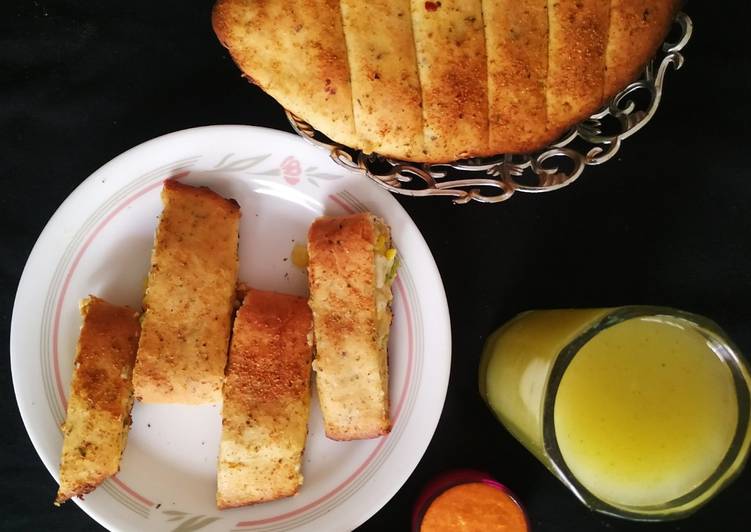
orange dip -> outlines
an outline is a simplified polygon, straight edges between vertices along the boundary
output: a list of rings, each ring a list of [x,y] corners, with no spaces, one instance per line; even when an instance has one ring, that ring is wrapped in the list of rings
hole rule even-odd
[[[528,528],[524,513],[517,503],[501,489],[479,482],[456,485],[445,491],[433,501],[424,516],[420,528],[420,532],[476,531],[481,532],[527,532]]]

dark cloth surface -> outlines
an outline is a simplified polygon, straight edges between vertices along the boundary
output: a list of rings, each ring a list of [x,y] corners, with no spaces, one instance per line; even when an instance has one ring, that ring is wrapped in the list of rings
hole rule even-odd
[[[691,2],[686,8],[697,26],[682,71],[668,73],[664,100],[652,124],[625,142],[619,157],[600,167],[591,168],[570,188],[544,195],[518,195],[505,204],[455,206],[445,199],[399,199],[421,229],[443,276],[453,324],[452,374],[444,411],[432,442],[420,464],[394,498],[359,529],[364,531],[407,530],[413,504],[419,491],[434,475],[457,466],[484,469],[512,488],[527,507],[534,531],[672,531],[691,532],[747,530],[751,483],[749,470],[712,502],[687,520],[654,525],[627,522],[591,513],[494,420],[477,395],[476,373],[481,347],[489,333],[518,312],[533,308],[612,306],[633,303],[673,306],[708,316],[722,325],[744,352],[751,354],[751,185],[748,158],[751,80],[746,2]],[[238,123],[290,130],[280,106],[244,80],[212,33],[210,22],[211,1],[38,1],[4,1],[0,6],[0,318],[1,345],[8,346],[13,298],[26,258],[49,217],[75,187],[102,164],[136,144],[169,132],[199,125]],[[8,354],[1,358],[0,395],[0,530],[87,530],[101,528],[73,503],[56,510],[51,504],[57,486],[32,447],[15,404]]]

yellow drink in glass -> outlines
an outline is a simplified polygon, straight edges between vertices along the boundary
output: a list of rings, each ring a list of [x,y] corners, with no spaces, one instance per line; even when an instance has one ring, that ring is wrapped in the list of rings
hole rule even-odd
[[[651,307],[623,307],[616,309],[533,311],[517,316],[488,339],[480,370],[480,389],[483,397],[508,430],[591,508],[622,517],[647,520],[671,519],[686,515],[708,500],[740,470],[748,453],[751,434],[749,419],[750,374],[741,356],[716,325],[703,318],[675,310]]]

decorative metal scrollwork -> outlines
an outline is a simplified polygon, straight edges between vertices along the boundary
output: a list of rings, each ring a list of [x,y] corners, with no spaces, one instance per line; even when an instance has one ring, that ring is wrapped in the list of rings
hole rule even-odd
[[[450,163],[424,164],[402,161],[373,154],[367,154],[330,141],[305,122],[288,111],[287,116],[294,130],[307,141],[328,151],[335,162],[350,170],[362,173],[393,193],[411,196],[450,196],[457,205],[471,202],[496,203],[508,200],[515,192],[534,193],[548,192],[562,188],[574,182],[588,166],[600,165],[612,159],[620,149],[622,142],[645,126],[654,115],[661,101],[665,76],[669,67],[680,69],[685,61],[681,52],[691,38],[693,27],[691,19],[685,13],[679,13],[674,21],[680,31],[677,42],[664,42],[660,53],[645,67],[642,77],[619,92],[605,108],[577,125],[554,144],[536,153],[527,155],[508,154],[491,157],[467,159]]]

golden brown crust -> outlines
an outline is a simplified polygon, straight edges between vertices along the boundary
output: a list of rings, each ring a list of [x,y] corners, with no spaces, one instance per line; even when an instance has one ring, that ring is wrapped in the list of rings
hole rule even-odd
[[[304,298],[249,289],[236,316],[224,387],[223,423],[217,482],[217,506],[223,509],[272,500],[293,495],[302,483],[300,467],[307,431],[310,396],[311,349],[308,339],[312,326],[311,313]]]
[[[549,55],[547,85],[547,105],[548,127],[550,131],[563,131],[566,127],[587,117],[603,104],[605,53],[608,37],[610,13],[610,0],[580,0],[573,2],[549,0],[548,4],[549,22]]]
[[[664,40],[674,18],[682,3],[680,0],[611,0],[610,32],[606,55],[606,66],[604,92],[604,96],[607,101],[629,83],[638,77],[645,64],[649,61]]]
[[[257,0],[219,0],[214,7],[212,19],[214,30],[222,44],[228,48],[234,60],[249,80],[258,85],[294,113],[317,125],[319,130],[335,141],[348,145],[357,144],[352,109],[352,96],[345,43],[338,0],[261,1]]]
[[[135,358],[140,328],[138,314],[129,308],[116,306],[94,296],[90,296],[80,304],[83,321],[79,338],[66,420],[63,426],[64,441],[61,456],[60,485],[55,502],[56,506],[75,496],[81,497],[94,489],[107,478],[117,473],[129,426],[132,401],[131,374]]]
[[[122,414],[122,397],[131,393],[132,386],[129,380],[124,380],[121,374],[122,370],[131,371],[135,360],[140,328],[138,321],[138,314],[128,307],[115,306],[93,296],[84,301],[82,311],[86,319],[80,334],[75,376],[72,385],[72,393],[85,398],[91,408],[118,415]]]
[[[508,153],[524,153],[532,150],[551,137],[547,130],[546,88],[548,65],[548,13],[547,0],[484,0],[483,7],[488,53],[488,88],[490,133],[489,154]]]
[[[341,0],[341,7],[343,26],[347,49],[352,86],[353,107],[359,147],[368,152],[376,150],[381,154],[407,158],[420,158],[423,153],[423,131],[420,86],[415,55],[410,16],[410,0]]]
[[[224,389],[224,393],[232,393],[234,403],[246,407],[269,404],[275,405],[304,396],[309,391],[310,359],[310,347],[307,340],[312,324],[310,311],[304,298],[271,292],[249,289],[246,293],[243,304],[236,315],[233,339],[227,367],[227,379]]]
[[[173,181],[167,181],[162,192],[164,207],[157,230],[146,292],[143,302],[144,310],[141,336],[133,379],[136,396],[144,402],[199,404],[220,401],[236,284],[238,233],[240,210],[236,202],[224,198],[205,187],[193,187]]]
[[[327,438],[346,440],[377,437],[390,431],[387,359],[386,346],[379,344],[376,305],[375,254],[376,232],[376,219],[372,214],[362,213],[340,217],[321,217],[313,223],[308,234],[310,306],[313,312],[316,347],[315,369],[317,387]]]
[[[466,157],[469,153],[484,152],[488,150],[488,111],[486,46],[483,28],[482,0],[445,0],[432,4],[419,0],[412,0],[411,5],[415,41],[422,93],[425,147],[425,156],[437,160],[454,160]]]
[[[166,179],[163,185],[163,195],[179,197],[188,200],[195,201],[196,203],[203,202],[211,205],[218,210],[222,211],[226,216],[232,217],[239,214],[240,207],[236,200],[229,198],[225,198],[205,186],[193,186],[184,184],[179,181],[172,179]]]

